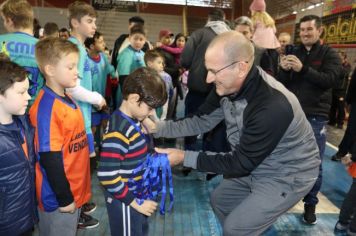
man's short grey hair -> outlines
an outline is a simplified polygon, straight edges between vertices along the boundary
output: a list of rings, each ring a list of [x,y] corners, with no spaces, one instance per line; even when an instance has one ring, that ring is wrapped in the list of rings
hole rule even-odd
[[[235,26],[235,27],[239,25],[244,25],[249,27],[252,33],[254,30],[254,29],[252,21],[249,17],[245,16],[240,16],[242,17],[237,18],[234,20]]]
[[[227,63],[238,60],[239,61],[245,61],[252,65],[254,60],[254,47],[251,41],[244,36],[240,33],[235,31],[229,31],[219,35],[215,37],[209,45],[207,51],[214,47],[218,44],[223,48],[224,52],[224,59]]]

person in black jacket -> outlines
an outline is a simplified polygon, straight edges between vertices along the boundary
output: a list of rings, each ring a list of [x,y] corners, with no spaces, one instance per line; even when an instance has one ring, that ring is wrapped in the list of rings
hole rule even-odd
[[[129,34],[122,34],[115,40],[114,47],[112,53],[112,59],[111,63],[117,70],[117,63],[116,59],[119,53],[130,44],[128,40]],[[139,24],[143,26],[144,26],[144,19],[138,16],[134,16],[129,19],[129,23],[128,30],[130,33],[130,29],[135,25]],[[146,42],[141,50],[145,52],[151,48],[151,47],[147,41]]]
[[[253,63],[254,48],[250,41],[238,32],[230,31],[216,37],[209,46],[205,55],[205,62],[208,72],[206,81],[215,84],[215,94],[213,98],[209,96],[205,102],[210,102],[200,114],[177,121],[159,121],[153,125],[148,118],[144,121],[150,132],[155,132],[154,137],[178,137],[203,133],[213,128],[223,120],[227,127],[225,135],[232,151],[222,152],[210,152],[173,149],[156,149],[157,152],[167,153],[171,165],[176,165],[180,163],[187,167],[191,167],[200,171],[211,172],[224,175],[222,181],[212,192],[210,201],[213,209],[222,226],[223,236],[251,236],[260,235],[272,225],[277,219],[281,215],[293,206],[306,195],[313,186],[319,173],[320,158],[318,149],[312,128],[306,118],[296,97],[281,84]]]
[[[182,53],[180,62],[182,67],[189,70],[187,87],[188,85],[188,92],[185,101],[185,115],[187,116],[197,112],[199,106],[203,104],[207,96],[214,86],[206,82],[207,70],[204,64],[204,56],[209,43],[219,34],[229,31],[231,30],[225,23],[225,13],[220,9],[213,9],[208,16],[208,22],[204,27],[197,30],[192,33],[187,42]],[[218,151],[224,151],[229,148],[226,144],[225,131],[225,127],[223,123],[220,123],[217,128],[209,133],[211,134],[203,136],[203,146],[205,150]],[[185,148],[189,150],[198,150],[196,136],[195,136],[185,138]],[[209,141],[208,145],[205,141]]]
[[[34,130],[30,124],[28,117],[24,115],[29,101],[31,97],[28,95],[29,82],[27,78],[27,73],[23,68],[12,62],[8,61],[0,61],[0,235],[32,235],[32,229],[37,220],[35,196],[35,178],[34,174],[35,156],[33,138],[34,140]]]
[[[329,116],[329,120],[328,124],[332,126],[338,125],[336,126],[342,130],[345,117],[345,97],[349,79],[349,75],[351,70],[351,65],[348,63],[347,58],[347,54],[344,52],[339,52],[339,55],[342,61],[342,71],[340,74],[340,79],[339,81],[340,83],[338,87],[333,89],[332,92],[332,102],[330,111]]]
[[[351,153],[352,146],[353,144],[356,140],[356,69],[355,69],[352,76],[348,90],[346,96],[346,103],[350,106],[350,110],[347,127],[345,133],[341,142],[339,145],[337,153],[333,155],[331,159],[334,161],[340,161],[346,154],[350,152]]]
[[[321,159],[323,156],[326,143],[326,130],[325,126],[328,119],[331,102],[331,90],[338,85],[339,76],[341,71],[341,61],[335,50],[327,46],[320,43],[320,36],[322,32],[321,25],[321,21],[320,17],[313,15],[306,15],[300,21],[300,32],[301,44],[294,48],[293,55],[287,55],[281,58],[279,74],[277,78],[292,92],[296,95],[308,120],[313,128],[314,133],[319,149]],[[317,194],[320,189],[322,181],[322,169],[320,164],[320,171],[317,182],[313,188],[303,200],[305,204],[304,209],[303,220],[308,224],[316,224],[315,206],[318,202]]]

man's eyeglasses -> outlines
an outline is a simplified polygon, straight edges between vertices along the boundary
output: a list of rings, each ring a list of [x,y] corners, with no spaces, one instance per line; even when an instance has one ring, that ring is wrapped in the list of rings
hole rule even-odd
[[[215,75],[215,76],[220,72],[229,67],[237,63],[242,62],[248,63],[248,61],[236,61],[232,62],[232,63],[228,65],[223,67],[223,68],[220,69],[215,71],[216,70],[208,69],[207,71]]]

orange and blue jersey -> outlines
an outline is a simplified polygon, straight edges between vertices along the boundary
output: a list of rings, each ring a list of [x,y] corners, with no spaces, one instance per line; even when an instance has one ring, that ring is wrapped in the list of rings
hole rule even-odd
[[[61,152],[63,163],[65,176],[68,180],[73,197],[77,207],[80,207],[91,198],[90,182],[89,153],[87,136],[85,130],[83,117],[79,106],[74,102],[71,103],[64,98],[55,93],[47,87],[43,87],[30,110],[30,117],[32,125],[36,128],[35,137],[35,146],[37,150],[37,155],[38,161],[36,164],[36,193],[40,209],[49,212],[56,210],[59,206],[54,192],[51,187],[47,178],[46,171],[40,163],[40,153],[47,152]]]

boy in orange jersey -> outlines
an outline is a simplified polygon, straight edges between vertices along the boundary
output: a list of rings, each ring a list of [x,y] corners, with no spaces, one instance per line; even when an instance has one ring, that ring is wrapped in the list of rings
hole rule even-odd
[[[35,53],[39,67],[46,79],[46,84],[39,94],[30,110],[31,123],[35,128],[35,143],[38,153],[38,161],[36,165],[36,189],[39,206],[39,229],[40,235],[58,235],[75,236],[81,206],[91,198],[90,185],[90,172],[88,154],[89,156],[88,142],[82,113],[80,108],[74,100],[65,93],[65,89],[77,86],[78,72],[77,66],[79,57],[79,51],[75,44],[63,39],[55,38],[47,38],[37,42]]]

